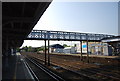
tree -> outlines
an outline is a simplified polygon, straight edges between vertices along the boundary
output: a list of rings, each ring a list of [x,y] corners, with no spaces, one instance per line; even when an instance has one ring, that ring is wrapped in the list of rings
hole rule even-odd
[[[17,50],[15,51],[20,52],[20,48],[19,47],[15,49]]]
[[[67,47],[67,44],[63,44],[64,47]]]
[[[71,47],[66,44],[63,44],[64,47]]]
[[[25,50],[27,52],[28,51],[28,47],[26,46],[21,49]]]
[[[32,47],[30,46],[29,46],[27,51],[30,52],[32,51]]]
[[[45,49],[40,47],[36,49],[38,50],[36,51],[43,51]]]

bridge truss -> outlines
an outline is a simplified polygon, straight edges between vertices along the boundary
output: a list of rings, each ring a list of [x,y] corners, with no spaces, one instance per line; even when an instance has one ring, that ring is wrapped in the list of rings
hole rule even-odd
[[[58,31],[54,31],[40,30],[32,30],[32,32],[28,35],[27,39],[29,39],[33,40],[31,39],[36,40],[61,40],[76,41],[87,41],[85,40],[92,41],[99,41],[104,38],[111,37],[114,35],[99,34],[85,33],[70,32]]]

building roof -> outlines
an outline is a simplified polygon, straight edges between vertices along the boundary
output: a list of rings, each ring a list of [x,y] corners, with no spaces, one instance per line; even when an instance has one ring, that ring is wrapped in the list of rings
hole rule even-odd
[[[60,48],[64,49],[64,46],[63,46],[59,44],[54,44],[49,46],[52,48]]]
[[[75,49],[77,47],[65,47],[64,49],[68,50],[71,49]]]
[[[113,37],[105,38],[100,41],[104,42],[120,42],[120,36],[115,36]]]

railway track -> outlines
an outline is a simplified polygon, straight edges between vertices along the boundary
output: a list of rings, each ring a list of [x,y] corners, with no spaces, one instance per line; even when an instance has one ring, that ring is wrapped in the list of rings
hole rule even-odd
[[[81,79],[77,80],[79,79],[75,80],[73,79],[72,81],[80,81],[78,80],[83,81],[96,81],[96,79],[94,78],[89,77],[84,75],[84,77],[82,73],[82,75],[78,74],[73,71],[72,71],[69,69],[64,68],[64,70],[66,70],[72,73],[74,73],[78,75],[80,75],[78,76],[85,79],[83,80]],[[35,60],[37,62],[43,63],[44,65],[44,60],[42,59],[35,58],[33,57],[29,57]],[[50,65],[54,66],[55,65],[56,67],[56,64],[53,63]],[[70,79],[66,79],[66,81],[70,80],[71,81],[71,80]],[[60,65],[59,67],[61,67]],[[57,66],[58,66],[59,65],[57,65]]]
[[[100,66],[99,68],[91,67],[93,68],[82,69],[78,66],[74,66],[70,64],[68,65],[66,62],[65,64],[63,60],[62,62],[63,58],[61,61],[56,58],[56,59],[53,57],[50,58],[52,59],[51,62],[53,65],[60,66],[66,69],[67,70],[69,70],[76,73],[84,76],[87,77],[98,80],[99,81],[120,81],[120,74],[119,76],[120,71],[118,71],[116,70],[120,68],[118,65],[117,67],[113,66]],[[43,61],[45,60],[43,59],[42,59],[38,58]],[[41,55],[40,55],[41,57],[43,56]],[[112,70],[113,69],[115,70]]]
[[[79,74],[84,74],[84,75],[99,80],[101,79],[101,81],[106,79],[107,80],[107,79],[111,79],[112,81],[119,81],[120,80],[120,76],[119,73],[114,73],[114,72],[108,72],[109,71],[103,70],[103,68],[86,68],[86,69],[80,69],[80,67],[77,66],[74,66],[69,64],[69,65],[67,63],[64,63],[64,62],[58,63],[56,62],[57,59],[55,60],[55,57],[54,60],[52,60],[52,62],[51,63],[55,65],[58,65],[58,66],[63,66],[64,68],[71,70]],[[53,59],[53,58],[52,58]],[[110,68],[110,67],[109,67]]]
[[[32,74],[35,80],[36,81],[65,81],[65,80],[51,71],[38,62],[37,62],[33,59],[26,57],[25,56],[26,63]]]

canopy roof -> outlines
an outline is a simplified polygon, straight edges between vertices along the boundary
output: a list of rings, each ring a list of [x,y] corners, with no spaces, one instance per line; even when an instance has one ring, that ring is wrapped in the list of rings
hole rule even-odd
[[[51,2],[2,2],[2,39],[3,49],[6,45],[7,43],[8,47],[19,47],[23,44],[23,40],[26,38],[33,28],[43,14],[48,7]]]
[[[59,44],[53,44],[55,45],[50,45],[51,48],[59,48],[64,49],[64,46],[63,46]]]

